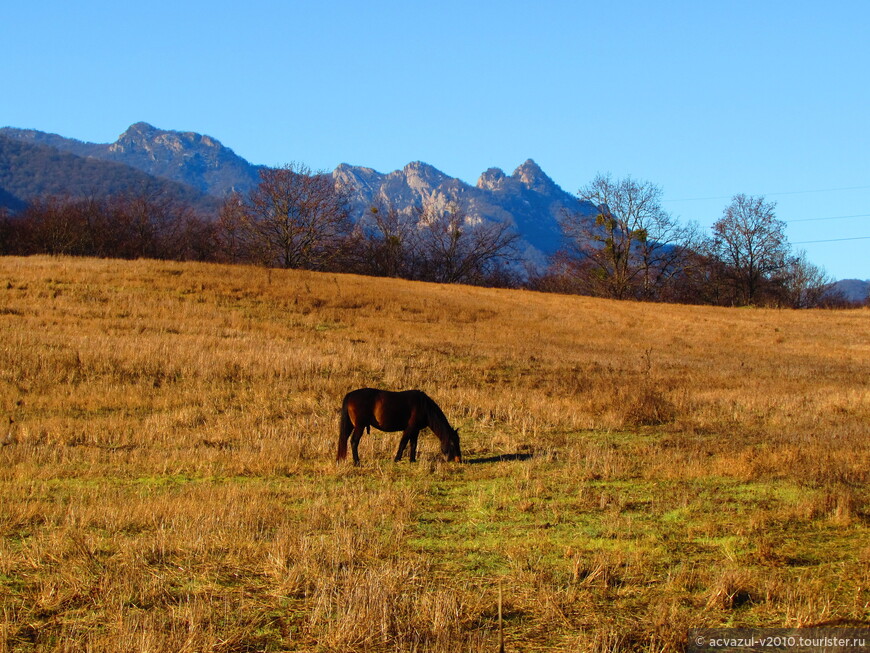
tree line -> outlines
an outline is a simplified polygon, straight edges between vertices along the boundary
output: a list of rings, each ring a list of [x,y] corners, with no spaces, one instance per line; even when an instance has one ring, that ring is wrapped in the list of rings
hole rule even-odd
[[[260,184],[247,194],[232,193],[221,205],[217,218],[203,215],[159,186],[102,198],[40,197],[15,215],[0,208],[0,254],[40,254],[208,261],[355,273],[449,283],[518,287],[622,299],[727,305],[766,305],[810,307],[842,303],[829,290],[831,280],[801,252],[793,253],[785,235],[785,224],[775,217],[775,204],[760,197],[736,195],[707,235],[695,224],[681,224],[661,206],[661,189],[652,183],[600,175],[577,193],[596,208],[596,214],[566,212],[560,219],[564,243],[545,269],[523,267],[517,235],[509,224],[476,219],[457,203],[421,205],[408,214],[387,203],[372,206],[355,221],[349,190],[337,187],[330,175],[312,171],[304,165],[292,164],[279,168],[261,170]]]
[[[785,234],[786,224],[775,216],[775,202],[743,194],[736,194],[707,234],[696,223],[682,224],[661,206],[662,189],[655,184],[630,178],[614,179],[608,175],[600,175],[578,192],[579,197],[598,208],[595,217],[569,212],[562,217],[563,245],[553,258],[549,269],[532,281],[537,288],[624,299],[724,305],[758,305],[802,308],[845,304],[844,300],[831,290],[832,279],[820,268],[809,261],[804,252],[793,252]]]

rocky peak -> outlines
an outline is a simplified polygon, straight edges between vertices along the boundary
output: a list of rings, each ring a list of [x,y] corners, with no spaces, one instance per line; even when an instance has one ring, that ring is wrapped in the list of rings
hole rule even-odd
[[[477,184],[477,188],[484,190],[494,191],[500,188],[506,178],[504,171],[497,167],[492,167],[485,171],[478,180]]]
[[[383,179],[383,175],[371,168],[359,166],[352,166],[346,163],[343,163],[338,165],[332,174],[333,179],[338,186],[351,189],[352,192],[363,192],[371,194],[378,188]]]
[[[127,164],[153,175],[164,177],[190,185],[206,193],[222,197],[233,190],[244,192],[258,183],[258,176],[256,168],[236,155],[232,150],[223,146],[217,139],[193,132],[184,132],[159,129],[146,122],[137,122],[129,127],[116,142],[106,146],[106,158]]]
[[[145,122],[139,122],[130,126],[119,138],[117,142],[108,147],[111,152],[122,152],[139,149],[154,153],[161,150],[171,153],[192,156],[197,154],[210,156],[217,156],[223,148],[219,141],[208,136],[190,132],[183,132],[164,130],[159,129]]]
[[[108,152],[115,154],[121,154],[139,149],[148,149],[149,144],[152,143],[155,137],[159,133],[156,128],[149,124],[144,122],[137,122],[126,129],[118,138],[116,142],[108,145]]]
[[[434,167],[424,162],[417,161],[408,164],[403,169],[403,173],[409,187],[420,190],[424,188],[432,189],[436,188],[449,179],[446,175]]]
[[[139,137],[148,138],[161,131],[152,125],[146,122],[141,121],[131,125],[119,138],[119,140],[126,139],[133,139]]]
[[[512,177],[517,180],[530,189],[545,193],[551,192],[559,187],[552,180],[540,167],[534,160],[528,159],[514,171]]]
[[[431,165],[421,161],[415,161],[406,165],[403,170],[407,176],[413,176],[425,178],[439,178],[444,177],[444,174]]]

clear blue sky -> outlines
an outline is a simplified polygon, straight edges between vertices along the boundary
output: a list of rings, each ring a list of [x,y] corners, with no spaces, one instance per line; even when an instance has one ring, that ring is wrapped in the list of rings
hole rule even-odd
[[[651,181],[663,187],[667,207],[678,217],[710,226],[734,193],[763,194],[778,202],[778,218],[788,221],[791,242],[870,237],[870,3],[865,1],[639,2],[536,2],[295,1],[153,0],[148,3],[31,0],[5,3],[0,11],[0,126],[34,128],[93,142],[111,142],[132,123],[145,120],[160,128],[208,133],[253,163],[281,164],[296,160],[316,169],[331,169],[343,161],[387,172],[419,159],[472,184],[490,166],[511,170],[531,157],[563,188],[573,193],[601,171]],[[796,245],[836,278],[870,278],[870,239]]]

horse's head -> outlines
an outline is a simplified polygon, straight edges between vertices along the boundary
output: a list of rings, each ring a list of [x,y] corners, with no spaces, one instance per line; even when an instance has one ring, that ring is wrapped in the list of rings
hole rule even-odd
[[[442,440],[442,445],[441,449],[442,453],[446,458],[448,462],[462,462],[459,438],[458,430],[450,428],[448,432],[448,437],[444,440]]]

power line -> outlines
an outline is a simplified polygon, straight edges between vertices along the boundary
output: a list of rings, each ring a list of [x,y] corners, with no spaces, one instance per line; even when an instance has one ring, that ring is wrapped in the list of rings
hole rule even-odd
[[[854,186],[849,187],[795,191],[790,191],[774,193],[766,193],[765,195],[792,195],[870,189],[870,186]],[[823,221],[870,217],[870,214],[852,214],[854,215],[831,216],[783,220],[786,224],[814,221]],[[870,236],[861,236],[859,237],[852,237],[803,241],[793,242],[792,245],[810,244],[864,240],[870,239]],[[713,200],[730,199],[734,196],[717,196],[715,197],[681,198],[682,199],[661,200],[664,202],[683,202]]]
[[[863,218],[870,217],[870,214],[854,214],[852,215],[828,216],[787,220],[781,220],[787,224],[814,221],[826,221],[844,219]],[[818,240],[796,242],[791,244],[805,244],[846,241],[868,239],[870,239],[870,235],[865,237],[858,237]],[[781,194],[791,194],[817,192],[828,192],[823,189],[818,191],[797,191],[793,193],[778,193]],[[722,199],[720,198],[694,198],[698,200],[705,199]],[[826,189],[831,191],[838,190],[850,190],[845,188],[843,189]],[[693,201],[688,199],[684,200],[670,200],[673,201]],[[852,187],[855,188],[870,188],[870,186],[866,187]]]
[[[832,242],[853,241],[857,240],[870,239],[870,236],[864,236],[862,237],[840,238],[834,239],[818,240],[806,241],[802,241],[791,243],[795,245],[802,244],[823,243]]]
[[[836,216],[824,217],[807,218],[799,219],[785,220],[782,222],[790,223],[812,221],[816,221],[831,220],[853,218],[866,217],[870,217],[870,214],[857,214],[855,215]]]
[[[794,191],[786,191],[760,194],[763,196],[793,195],[804,194],[845,191],[854,190],[863,190],[870,189],[870,186],[856,186],[852,187],[848,187],[821,189]],[[727,196],[717,196],[689,198],[667,199],[661,200],[664,202],[683,202],[698,201],[732,199],[733,195]]]

